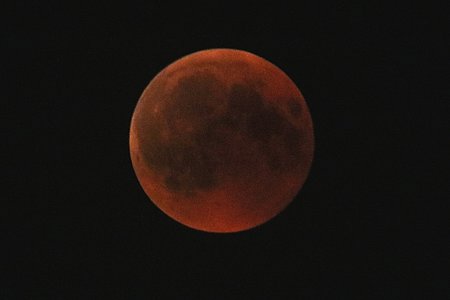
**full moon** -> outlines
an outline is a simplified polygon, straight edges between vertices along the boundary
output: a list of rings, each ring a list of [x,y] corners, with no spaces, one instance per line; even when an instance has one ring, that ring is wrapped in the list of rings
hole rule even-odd
[[[246,51],[230,49],[211,49],[196,52],[183,57],[169,65],[156,75],[146,87],[137,103],[131,121],[129,141],[131,161],[138,180],[145,193],[156,206],[171,218],[187,226],[201,231],[226,233],[246,230],[262,224],[279,214],[295,198],[307,178],[312,162],[314,147],[313,125],[308,107],[300,91],[292,80],[280,69],[269,61]]]

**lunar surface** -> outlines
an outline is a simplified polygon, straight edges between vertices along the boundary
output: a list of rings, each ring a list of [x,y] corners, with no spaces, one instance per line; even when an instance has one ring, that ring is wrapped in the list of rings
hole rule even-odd
[[[278,214],[293,200],[306,180],[313,158],[314,142],[312,120],[306,103],[300,91],[289,77],[280,69],[265,59],[245,51],[228,49],[211,49],[193,53],[173,62],[153,78],[142,94],[133,113],[130,130],[130,152],[132,164],[139,182],[147,195],[156,206],[173,219],[191,228],[209,232],[235,232],[249,229],[266,222]]]

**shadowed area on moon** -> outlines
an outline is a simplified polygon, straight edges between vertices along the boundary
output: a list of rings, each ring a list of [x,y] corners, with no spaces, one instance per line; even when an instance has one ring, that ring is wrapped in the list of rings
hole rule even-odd
[[[300,150],[303,132],[296,127],[274,107],[264,99],[259,87],[264,83],[255,84],[254,80],[226,86],[211,72],[203,71],[182,77],[173,89],[168,92],[164,88],[165,82],[155,82],[146,99],[153,99],[145,104],[146,112],[138,115],[139,132],[144,133],[138,136],[143,158],[149,168],[164,177],[164,185],[169,191],[193,196],[199,190],[206,191],[214,188],[226,177],[236,177],[256,176],[258,171],[257,165],[265,164],[275,176],[280,172],[288,172],[297,168],[302,161]],[[289,99],[287,103],[287,110],[293,118],[298,118],[302,112],[302,108],[297,99]]]

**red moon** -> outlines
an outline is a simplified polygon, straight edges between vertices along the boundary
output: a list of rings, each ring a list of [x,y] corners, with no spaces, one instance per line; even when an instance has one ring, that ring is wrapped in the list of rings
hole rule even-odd
[[[303,96],[292,80],[280,69],[265,59],[246,51],[229,49],[212,49],[201,51],[185,56],[169,65],[153,78],[142,94],[133,113],[130,130],[130,152],[132,164],[141,186],[153,203],[167,215],[186,226],[202,231],[227,233],[246,230],[264,223],[279,214],[297,195],[308,175],[312,161],[314,148],[313,126],[309,110]]]

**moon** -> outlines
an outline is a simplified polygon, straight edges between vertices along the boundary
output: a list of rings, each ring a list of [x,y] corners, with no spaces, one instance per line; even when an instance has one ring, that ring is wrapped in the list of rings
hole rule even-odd
[[[208,49],[189,54],[170,64],[155,76],[144,90],[136,105],[131,121],[129,141],[131,160],[137,178],[145,193],[156,206],[171,218],[191,228],[208,232],[226,233],[247,230],[262,224],[279,214],[296,196],[306,180],[312,163],[314,148],[313,126],[309,110],[303,96],[293,81],[279,68],[267,60],[246,51],[231,49]]]

